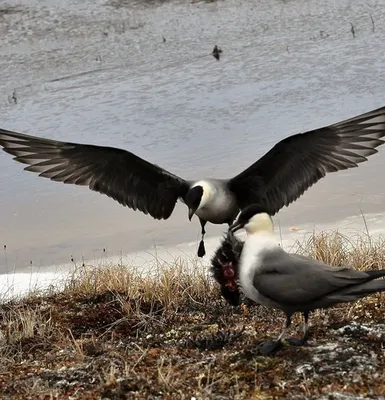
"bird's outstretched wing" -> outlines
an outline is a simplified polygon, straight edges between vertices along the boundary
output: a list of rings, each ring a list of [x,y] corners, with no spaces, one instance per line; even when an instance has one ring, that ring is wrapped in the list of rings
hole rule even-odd
[[[366,161],[367,157],[377,152],[376,147],[385,143],[382,139],[385,135],[385,106],[378,109],[339,123],[304,133],[293,135],[277,143],[274,147],[255,163],[229,181],[229,187],[235,194],[241,209],[253,203],[257,203],[263,206],[272,216],[284,206],[287,206],[298,198],[311,186],[328,173],[355,167],[360,163]]]
[[[92,190],[107,195],[123,205],[150,215],[156,219],[165,219],[169,218],[179,197],[183,198],[187,192],[189,185],[185,180],[125,150],[109,147],[91,145],[57,141],[23,134],[0,129],[0,143],[4,151],[14,156],[15,160],[28,165],[25,170],[35,172],[42,176],[52,180],[71,184],[88,186]]]

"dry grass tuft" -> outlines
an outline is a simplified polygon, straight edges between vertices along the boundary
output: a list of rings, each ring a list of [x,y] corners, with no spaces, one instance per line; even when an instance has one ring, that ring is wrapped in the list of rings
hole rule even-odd
[[[374,240],[367,234],[357,234],[353,237],[348,237],[337,230],[322,233],[312,235],[301,243],[297,243],[297,253],[311,257],[324,262],[330,265],[337,266],[341,266],[346,265],[360,270],[379,269],[384,268],[385,264],[385,239],[380,237]]]
[[[381,333],[385,308],[381,295],[371,296],[352,305],[342,305],[326,311],[316,311],[311,318],[314,335],[312,346],[301,348],[286,347],[274,357],[261,357],[257,350],[258,343],[279,333],[284,318],[281,313],[258,306],[230,307],[220,296],[217,285],[208,276],[207,266],[178,259],[169,264],[155,260],[153,264],[142,267],[107,266],[103,267],[77,267],[60,292],[30,296],[0,306],[0,397],[6,399],[192,399],[307,398],[322,398],[332,391],[355,395],[385,395],[385,363],[382,351],[385,334]],[[374,239],[367,235],[348,238],[336,231],[312,235],[297,245],[298,252],[334,265],[347,265],[362,269],[385,269],[385,245],[383,239]]]
[[[5,342],[7,344],[13,344],[21,341],[25,339],[29,339],[37,337],[49,336],[53,334],[54,330],[54,327],[51,322],[51,318],[46,318],[39,309],[38,309],[27,306],[19,309],[10,309],[2,315],[2,330],[0,338],[0,341]]]
[[[135,299],[139,302],[143,301],[151,304],[160,303],[164,308],[173,309],[179,308],[193,303],[206,304],[217,297],[217,289],[209,278],[207,267],[196,261],[189,263],[178,258],[172,263],[161,263],[157,262],[143,267],[132,267],[128,268],[124,266],[92,267],[85,266],[76,268],[65,287],[62,293],[68,296],[93,296],[107,292],[123,293],[127,296]]]

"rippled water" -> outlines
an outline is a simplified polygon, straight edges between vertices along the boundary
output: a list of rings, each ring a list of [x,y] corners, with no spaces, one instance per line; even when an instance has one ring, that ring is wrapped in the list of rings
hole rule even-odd
[[[9,6],[0,5],[0,123],[3,128],[57,139],[123,147],[186,178],[206,176],[226,177],[237,173],[261,156],[279,140],[291,134],[327,125],[385,104],[385,10],[378,1],[264,1],[226,0],[209,3],[172,2],[161,5],[144,6],[145,1],[118,8],[105,1],[9,0]],[[82,188],[55,183],[26,172],[6,154],[0,152],[0,241],[7,245],[7,262],[22,269],[32,260],[35,265],[46,265],[68,261],[71,255],[93,257],[106,248],[112,253],[137,251],[155,245],[169,245],[196,240],[199,235],[199,221],[188,222],[185,206],[179,205],[170,220],[160,222],[121,206],[106,197]],[[377,213],[385,210],[385,146],[365,164],[356,169],[330,175],[312,188],[295,203],[278,214],[277,218],[282,225],[334,221],[361,213]],[[219,63],[210,54],[215,43],[224,49]],[[209,226],[207,235],[217,235],[225,228]],[[8,99],[16,88],[18,103],[12,105]],[[355,26],[356,38],[351,35],[351,23]],[[370,14],[375,22],[374,33]],[[0,269],[5,262],[0,257]]]

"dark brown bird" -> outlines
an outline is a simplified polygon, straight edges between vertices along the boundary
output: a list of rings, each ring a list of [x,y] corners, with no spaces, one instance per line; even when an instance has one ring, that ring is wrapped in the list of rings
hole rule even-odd
[[[106,195],[123,205],[150,215],[156,219],[168,219],[172,214],[176,203],[179,199],[187,205],[189,221],[195,215],[200,219],[202,238],[198,251],[198,256],[205,256],[204,238],[206,222],[231,225],[240,210],[251,204],[256,203],[263,205],[271,216],[277,213],[282,207],[287,206],[328,173],[355,167],[377,152],[376,148],[384,143],[385,129],[385,107],[341,122],[321,128],[287,137],[279,142],[263,156],[243,171],[229,179],[202,178],[194,180],[186,180],[128,151],[117,148],[52,140],[0,129],[0,146],[17,161],[28,166],[24,169],[55,181],[88,187],[92,190]]]
[[[220,59],[220,55],[222,52],[222,51],[216,44],[212,52],[213,57],[219,61]]]

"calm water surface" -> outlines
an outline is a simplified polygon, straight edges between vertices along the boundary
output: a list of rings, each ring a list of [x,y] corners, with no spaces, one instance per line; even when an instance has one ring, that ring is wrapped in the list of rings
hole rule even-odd
[[[385,10],[381,2],[350,0],[320,2],[316,0],[268,1],[226,0],[209,3],[173,2],[157,6],[143,6],[128,2],[129,7],[115,7],[118,2],[71,0],[10,0],[7,6],[0,6],[0,123],[3,128],[57,139],[123,147],[186,178],[206,176],[226,177],[236,174],[260,157],[279,140],[291,134],[320,127],[385,105]],[[90,258],[100,255],[104,247],[112,254],[142,250],[155,245],[171,245],[198,240],[199,236],[199,221],[188,222],[186,206],[178,205],[175,214],[167,221],[158,221],[123,207],[106,197],[83,188],[58,184],[23,171],[23,166],[1,151],[0,156],[0,244],[7,244],[7,263],[21,269],[29,265],[30,260],[38,266],[67,262],[71,256]],[[385,146],[370,161],[356,169],[330,175],[312,188],[294,204],[280,212],[277,218],[282,225],[334,222],[352,215],[385,212]],[[219,63],[210,54],[215,43],[224,50]],[[210,226],[207,235],[218,235],[225,228]],[[16,90],[18,104],[10,104],[8,98]],[[0,272],[5,270],[5,256],[0,256]],[[352,38],[350,22],[354,24],[357,36]],[[375,21],[374,33],[370,13]]]

